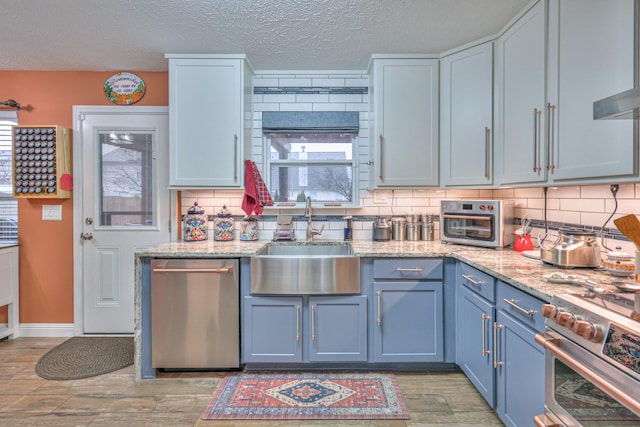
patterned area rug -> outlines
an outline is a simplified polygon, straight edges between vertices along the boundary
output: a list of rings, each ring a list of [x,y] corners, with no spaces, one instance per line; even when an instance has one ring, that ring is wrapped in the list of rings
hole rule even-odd
[[[202,418],[206,420],[234,419],[410,419],[409,413],[393,374],[369,373],[229,373],[222,381]]]

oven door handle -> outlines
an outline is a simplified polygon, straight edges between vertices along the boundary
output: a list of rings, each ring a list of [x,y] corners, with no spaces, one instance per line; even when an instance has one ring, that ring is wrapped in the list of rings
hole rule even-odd
[[[443,213],[443,218],[448,219],[459,219],[478,220],[482,220],[489,221],[493,218],[490,216],[483,216],[477,215],[479,216],[467,215],[466,215],[444,214]]]
[[[540,333],[535,335],[535,341],[572,369],[608,394],[635,413],[640,415],[640,402],[628,394],[623,392],[604,378],[581,364],[576,359],[566,352],[560,346],[560,338],[548,333]]]

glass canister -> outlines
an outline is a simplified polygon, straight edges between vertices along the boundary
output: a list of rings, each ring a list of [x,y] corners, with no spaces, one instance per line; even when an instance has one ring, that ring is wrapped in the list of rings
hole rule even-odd
[[[242,241],[253,241],[258,240],[259,236],[259,228],[257,218],[254,216],[246,216],[241,224],[240,239]]]
[[[207,240],[208,236],[208,227],[207,216],[205,213],[203,208],[198,205],[196,200],[191,208],[188,209],[187,213],[184,217],[183,224],[183,241],[200,241]]]
[[[217,216],[214,220],[214,241],[230,241],[235,239],[235,221],[230,211],[226,207],[224,204],[222,210],[218,212]]]

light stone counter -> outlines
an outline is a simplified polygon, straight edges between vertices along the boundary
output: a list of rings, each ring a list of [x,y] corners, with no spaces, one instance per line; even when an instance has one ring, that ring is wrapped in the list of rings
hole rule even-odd
[[[562,269],[545,264],[538,260],[528,258],[510,249],[498,250],[459,245],[443,244],[438,241],[399,241],[377,242],[366,240],[355,240],[351,242],[355,255],[363,258],[400,257],[447,257],[457,259],[470,265],[543,301],[550,301],[553,295],[565,293],[585,293],[585,288],[575,285],[549,283],[544,276],[556,272],[566,274],[580,275],[604,285],[608,292],[616,292],[616,288],[607,284],[618,279],[598,269]],[[266,240],[256,241],[241,241],[237,240],[226,242],[209,240],[201,242],[175,242],[167,243],[136,253],[135,308],[135,364],[136,378],[141,379],[141,309],[142,305],[141,266],[143,258],[236,258],[251,257],[271,241]],[[314,244],[334,244],[343,242],[335,240],[318,240]],[[305,241],[297,241],[292,244],[305,245]]]
[[[554,272],[584,276],[598,283],[605,284],[618,279],[598,269],[563,269],[544,264],[540,261],[528,258],[510,248],[499,250],[459,245],[443,244],[438,241],[399,241],[377,242],[366,240],[355,240],[350,242],[357,257],[452,257],[479,269],[544,301],[549,301],[554,294],[565,293],[581,293],[586,290],[580,286],[550,283],[543,277]],[[172,242],[148,249],[136,254],[136,258],[172,257],[179,258],[220,258],[251,257],[271,241],[266,240],[254,241],[241,241],[237,240],[225,242],[208,240],[201,242]],[[317,239],[314,244],[336,244],[342,241]],[[304,240],[286,243],[289,244],[307,244]],[[607,287],[612,293],[617,290],[613,287]]]

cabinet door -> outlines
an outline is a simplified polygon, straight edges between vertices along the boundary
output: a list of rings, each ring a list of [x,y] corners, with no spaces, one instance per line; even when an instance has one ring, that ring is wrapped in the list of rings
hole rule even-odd
[[[309,303],[310,319],[309,328],[305,334],[310,345],[309,358],[310,362],[367,361],[367,298],[364,294],[359,296],[335,297],[309,297]]]
[[[441,59],[440,102],[441,169],[442,183],[446,186],[492,184],[492,163],[493,71],[493,43],[489,42]]]
[[[169,64],[170,147],[170,186],[175,188],[186,187],[232,188],[241,186],[241,171],[243,130],[242,125],[243,93],[243,61],[234,59],[170,59]]]
[[[549,7],[549,101],[556,115],[551,118],[551,129],[549,171],[553,181],[576,179],[623,176],[637,173],[636,150],[633,134],[633,120],[593,120],[593,102],[631,88],[634,84],[634,41],[634,0],[552,0]]]
[[[243,339],[243,362],[302,362],[302,297],[244,297]]]
[[[546,51],[545,47],[546,33],[546,24],[545,1],[540,1],[516,22],[498,39],[496,65],[496,169],[498,184],[532,183],[546,181],[546,168],[543,163],[546,156],[546,144],[544,130]]]
[[[408,282],[375,282],[373,287],[375,300],[374,315],[374,362],[443,362],[443,282]]]
[[[495,408],[495,381],[493,359],[494,344],[493,339],[494,306],[464,286],[458,287],[456,310],[457,339],[456,344],[457,358],[456,362],[492,408]]]
[[[535,338],[536,331],[522,324],[501,310],[498,310],[497,315],[498,328],[497,333],[498,365],[496,369],[497,391],[497,413],[506,426],[517,427],[531,424],[534,416],[544,412],[545,390],[545,364],[544,349],[535,343]]]
[[[438,186],[438,61],[434,59],[376,59],[374,63],[373,76],[374,134],[372,139],[373,153],[374,185],[378,187]]]

